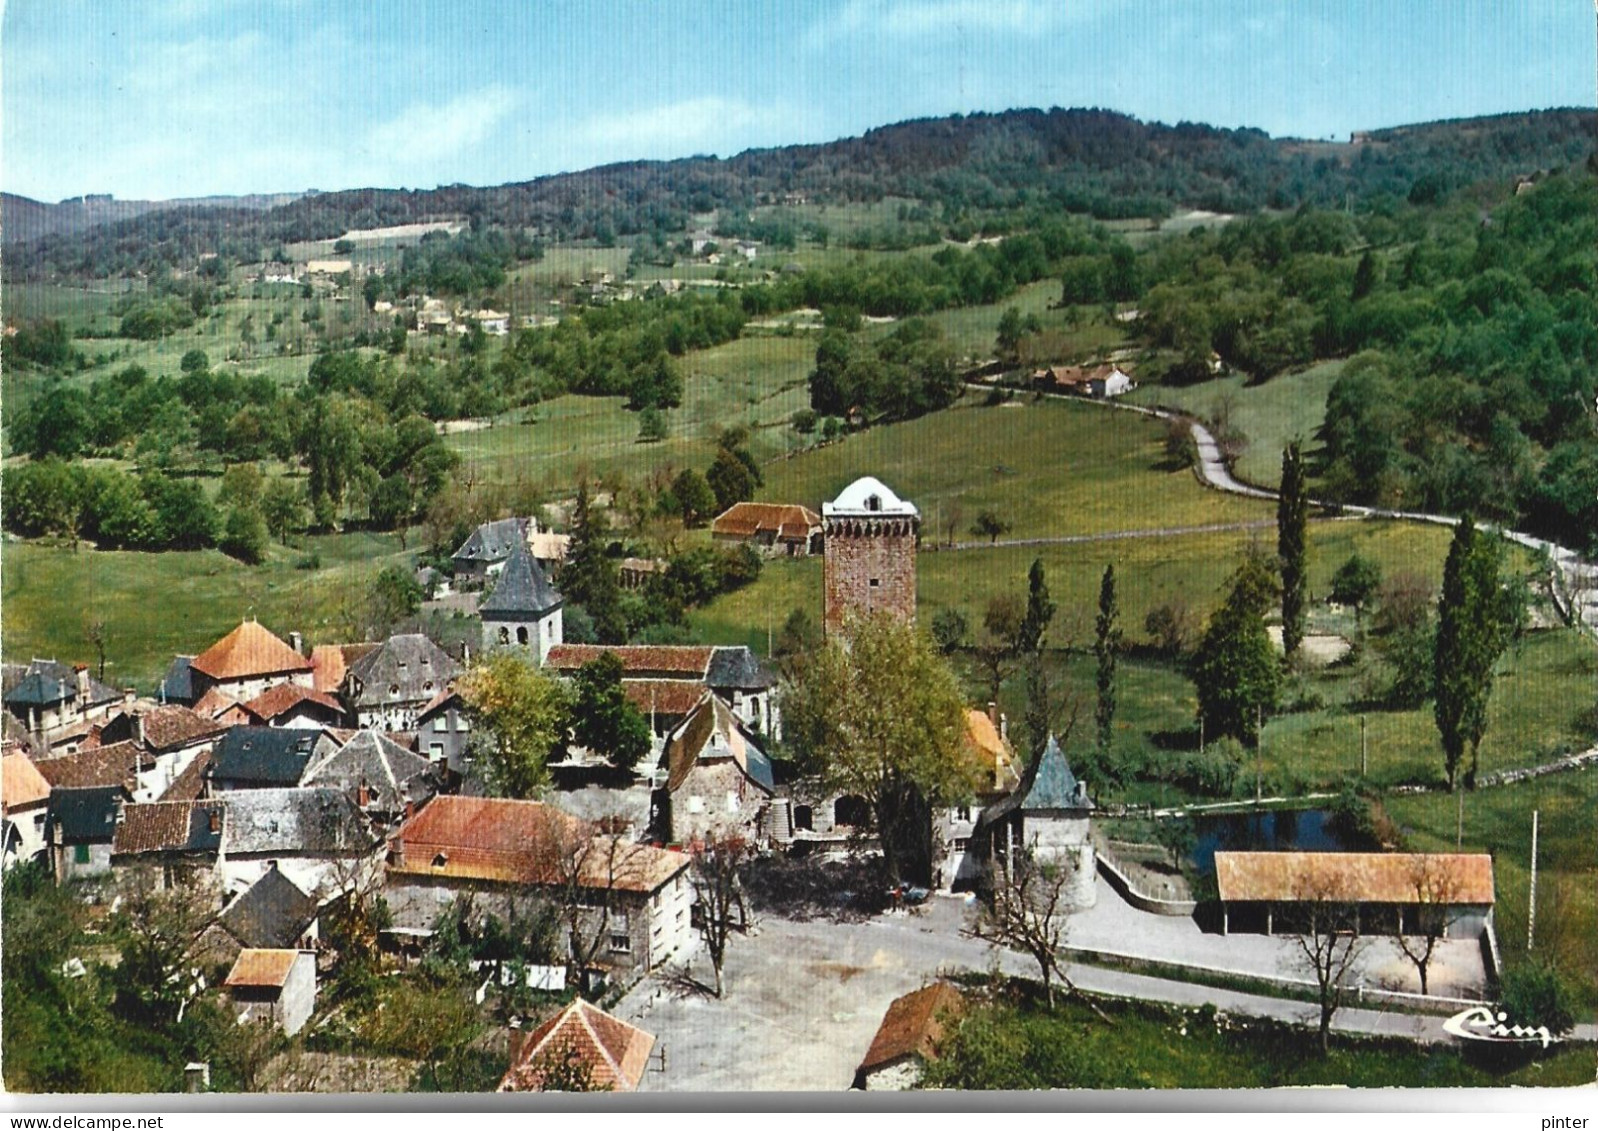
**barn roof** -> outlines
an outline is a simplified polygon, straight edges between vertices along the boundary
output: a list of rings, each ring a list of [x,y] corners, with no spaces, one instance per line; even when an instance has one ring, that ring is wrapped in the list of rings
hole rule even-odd
[[[1406,904],[1427,901],[1451,904],[1488,905],[1495,903],[1492,858],[1484,854],[1436,854],[1309,852],[1216,852],[1215,863],[1217,884],[1222,901],[1296,902],[1328,898],[1357,902]]]
[[[897,999],[891,1003],[868,1050],[857,1071],[866,1073],[908,1056],[917,1056],[927,1060],[936,1056],[936,1047],[944,1032],[943,1020],[963,1010],[964,1001],[959,991],[947,982],[936,982]]]
[[[821,516],[803,505],[746,502],[737,502],[715,518],[711,527],[713,535],[745,538],[768,532],[779,540],[805,542],[822,524]]]
[[[312,671],[310,662],[287,644],[255,621],[246,621],[189,662],[192,668],[214,679],[227,680],[299,672]]]
[[[542,1090],[544,1066],[573,1057],[587,1069],[594,1087],[616,1091],[633,1091],[643,1076],[656,1037],[610,1015],[580,997],[529,1034],[498,1088],[505,1092]]]
[[[300,954],[299,950],[283,949],[243,949],[223,984],[232,987],[259,987],[280,988],[284,986],[294,965]]]

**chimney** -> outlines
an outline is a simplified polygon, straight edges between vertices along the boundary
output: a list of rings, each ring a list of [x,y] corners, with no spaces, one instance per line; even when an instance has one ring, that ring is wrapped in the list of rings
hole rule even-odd
[[[145,745],[145,721],[143,712],[133,714],[134,734],[135,740],[141,745]]]
[[[513,1026],[510,1033],[509,1046],[509,1064],[514,1067],[519,1063],[525,1042],[526,1034],[519,1026]]]
[[[77,700],[80,707],[87,705],[89,700],[89,677],[87,664],[76,664],[74,668],[77,692]]]
[[[137,695],[135,687],[123,687],[124,705],[131,705],[135,702]]]
[[[996,701],[989,701],[987,705],[986,712],[990,720],[996,729],[1000,726],[1001,715]]]
[[[471,661],[470,645],[466,642],[462,642],[462,661],[464,666],[469,666]]]
[[[210,1086],[210,1067],[209,1062],[190,1062],[184,1067],[185,1089],[187,1093],[197,1093],[209,1090]]]
[[[208,827],[210,834],[215,835],[220,834],[222,830],[222,813],[220,808],[212,806],[208,811]]]
[[[302,634],[298,631],[291,631],[289,634],[289,643],[293,650],[297,653],[303,654],[303,639]]]

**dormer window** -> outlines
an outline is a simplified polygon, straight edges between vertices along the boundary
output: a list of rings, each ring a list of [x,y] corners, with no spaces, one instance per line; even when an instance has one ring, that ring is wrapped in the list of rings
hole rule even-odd
[[[432,867],[437,868],[442,868],[446,866],[448,862],[448,855],[444,852],[440,852],[432,858]]]
[[[878,512],[882,510],[882,502],[880,496],[873,494],[866,499],[866,510],[874,512]]]

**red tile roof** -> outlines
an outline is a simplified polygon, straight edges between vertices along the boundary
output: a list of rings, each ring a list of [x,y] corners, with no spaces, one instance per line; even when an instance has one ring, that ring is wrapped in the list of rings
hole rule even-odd
[[[242,705],[245,709],[267,722],[286,714],[305,702],[316,704],[342,717],[344,713],[343,705],[329,694],[286,682],[270,688]]]
[[[51,791],[51,785],[40,773],[32,760],[23,753],[13,753],[0,758],[0,802],[6,812],[47,800]]]
[[[738,502],[718,516],[712,522],[712,535],[748,538],[769,531],[783,541],[805,541],[822,526],[822,517],[803,505],[748,502]]]
[[[120,855],[172,851],[190,850],[196,807],[202,810],[201,821],[208,820],[213,811],[219,819],[223,811],[223,802],[158,801],[126,805],[115,831],[112,846],[113,855]]]
[[[897,999],[891,1003],[866,1055],[857,1071],[865,1073],[911,1055],[927,1059],[934,1058],[944,1031],[943,1020],[957,1015],[965,1004],[959,992],[947,982],[937,982]]]
[[[583,886],[651,893],[690,863],[682,854],[596,834],[591,825],[540,802],[447,795],[435,797],[396,832],[388,865],[390,873],[551,886],[561,884],[574,866]]]
[[[192,668],[218,680],[247,678],[312,670],[310,662],[284,642],[255,621],[246,621],[189,663]]]
[[[40,760],[36,765],[41,775],[55,788],[81,788],[130,785],[134,782],[137,772],[154,767],[155,759],[136,742],[124,741],[71,755]]]
[[[1222,901],[1297,902],[1318,899],[1335,899],[1359,902],[1404,904],[1419,902],[1418,891],[1424,884],[1429,899],[1446,904],[1492,905],[1495,898],[1491,856],[1483,854],[1435,854],[1308,852],[1216,852],[1215,861],[1217,884]]]
[[[225,986],[266,987],[281,988],[285,983],[300,952],[296,950],[268,949],[243,949],[224,982]]]
[[[172,782],[158,800],[167,802],[197,800],[203,796],[205,784],[204,774],[212,763],[212,756],[209,750],[202,750]]]
[[[714,650],[705,646],[645,645],[618,646],[575,644],[560,644],[550,649],[546,665],[561,671],[573,671],[607,653],[616,654],[622,661],[626,675],[651,675],[672,678],[704,679]]]
[[[223,733],[227,728],[208,714],[185,706],[168,704],[148,706],[139,710],[121,713],[137,719],[139,723],[130,728],[115,717],[105,723],[107,730],[114,725],[113,737],[117,732],[140,734],[137,728],[141,723],[144,744],[155,751],[168,751],[201,742]]]
[[[625,697],[647,716],[653,711],[661,715],[680,716],[688,714],[706,693],[705,685],[700,682],[684,680],[630,679],[623,681],[622,687]]]
[[[312,648],[310,660],[313,673],[313,685],[316,691],[327,693],[335,692],[342,683],[350,665],[363,656],[379,647],[377,641],[348,644],[318,645]]]
[[[594,1088],[629,1092],[636,1088],[646,1068],[656,1037],[616,1018],[580,998],[530,1033],[499,1087],[500,1092],[541,1091],[546,1067],[574,1058],[588,1069]]]

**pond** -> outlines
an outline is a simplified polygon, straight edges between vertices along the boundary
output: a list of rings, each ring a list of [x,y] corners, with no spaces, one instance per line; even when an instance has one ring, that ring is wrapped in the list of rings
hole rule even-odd
[[[1300,809],[1201,815],[1191,817],[1195,840],[1190,858],[1199,876],[1213,876],[1215,851],[1310,851],[1314,852],[1369,851],[1377,847],[1350,833],[1336,822],[1332,811],[1319,809]]]

